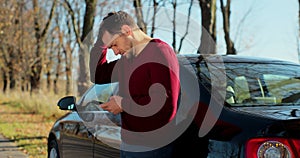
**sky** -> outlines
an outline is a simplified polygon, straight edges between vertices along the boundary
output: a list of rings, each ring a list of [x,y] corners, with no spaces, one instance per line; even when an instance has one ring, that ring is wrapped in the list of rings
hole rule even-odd
[[[299,5],[297,0],[232,0],[232,13],[231,17],[232,21],[231,28],[233,32],[240,29],[236,26],[241,26],[241,31],[237,34],[232,35],[232,36],[240,50],[239,55],[245,55],[258,56],[276,58],[290,61],[299,63],[298,57],[298,53],[297,46],[300,44],[296,42],[299,37],[298,28],[298,7]],[[251,8],[246,19],[242,25],[238,25],[246,13]],[[220,52],[224,49],[221,45],[220,47]]]
[[[297,0],[231,0],[231,11],[230,24],[231,36],[239,55],[256,56],[281,59],[298,63],[298,47],[297,37],[299,40],[298,25],[298,7],[299,5]],[[201,12],[199,9],[198,1],[194,0],[195,1],[192,6],[190,24],[187,35],[183,44],[182,53],[195,53],[199,45],[201,32],[199,28],[201,28]],[[172,10],[171,5],[165,5],[165,7],[161,8],[156,17],[156,31],[155,38],[160,38],[171,45],[172,43]],[[188,13],[189,4],[187,0],[178,0],[178,6],[176,16],[176,33],[178,34],[177,41],[177,47],[178,49],[180,37],[186,32],[187,13]],[[217,50],[218,54],[225,54],[226,48],[224,37],[222,19],[220,8],[219,0],[217,0]],[[152,15],[151,9],[144,4],[144,9],[143,7],[145,21],[150,23]],[[132,13],[133,9],[124,9]]]

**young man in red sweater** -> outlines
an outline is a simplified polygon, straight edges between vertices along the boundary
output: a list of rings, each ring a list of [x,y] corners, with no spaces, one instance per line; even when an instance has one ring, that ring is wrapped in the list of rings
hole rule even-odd
[[[119,94],[111,97],[107,103],[100,105],[100,107],[114,114],[121,114],[122,122],[122,129],[121,133],[122,143],[127,145],[121,146],[121,157],[127,158],[136,157],[149,158],[153,157],[158,158],[167,158],[172,157],[172,143],[162,146],[157,146],[152,144],[157,144],[156,140],[148,141],[144,134],[148,132],[154,132],[166,125],[174,119],[177,109],[177,103],[180,91],[179,72],[179,65],[174,51],[168,44],[158,39],[153,39],[140,30],[137,25],[129,14],[122,11],[109,13],[103,20],[101,24],[98,38],[91,52],[91,66],[97,63],[95,74],[91,74],[92,80],[94,76],[95,83],[107,83],[117,81],[119,82]],[[106,57],[107,49],[112,49],[115,55],[121,55],[120,59],[108,63]],[[162,138],[164,135],[160,133]],[[101,56],[98,58],[94,57]]]

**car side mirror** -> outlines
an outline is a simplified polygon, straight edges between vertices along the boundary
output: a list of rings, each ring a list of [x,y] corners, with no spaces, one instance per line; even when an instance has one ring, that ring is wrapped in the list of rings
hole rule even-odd
[[[57,106],[59,106],[59,109],[64,110],[76,110],[76,106],[75,105],[76,101],[76,97],[72,96],[67,96],[62,98],[58,101]]]

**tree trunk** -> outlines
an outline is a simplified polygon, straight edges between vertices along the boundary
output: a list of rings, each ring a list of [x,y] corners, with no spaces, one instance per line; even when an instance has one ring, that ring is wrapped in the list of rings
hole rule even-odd
[[[224,32],[225,36],[224,34],[226,45],[227,50],[226,54],[231,54],[236,55],[236,50],[234,46],[234,44],[230,37],[230,5],[231,1],[229,0],[227,0],[227,3],[225,7],[223,1],[224,0],[220,0],[222,13],[223,17],[223,22]]]
[[[201,38],[200,36],[201,41],[200,45],[198,49],[198,53],[205,54],[215,54],[216,52],[216,8],[216,0],[199,0],[199,4],[201,9],[202,25],[202,31]]]
[[[14,68],[16,65],[13,64],[16,63],[16,58],[17,58],[15,54],[16,53],[13,47],[13,45],[9,52],[10,60],[7,65],[8,69],[8,73],[9,81],[10,81],[9,84],[9,89],[11,90],[15,90],[16,86],[16,73],[17,73]]]
[[[79,71],[78,86],[78,90],[80,97],[88,88],[88,83],[90,80],[88,62],[89,56],[89,52],[87,47],[82,44],[82,41],[86,38],[88,33],[90,33],[92,30],[94,22],[94,15],[96,8],[96,0],[86,0],[86,9],[84,19],[83,30],[81,38],[80,37],[81,41],[79,43],[80,47],[79,62],[79,67],[80,73]]]
[[[150,36],[151,37],[153,38],[154,37],[155,27],[155,23],[156,17],[155,19],[156,16],[158,4],[156,0],[153,0],[153,9],[152,24]]]
[[[20,82],[21,86],[21,91],[24,91],[22,92],[26,91],[28,91],[26,92],[30,91],[31,87],[30,89],[30,78],[29,80],[30,75],[27,75],[25,72],[24,76],[21,77],[21,84]]]
[[[143,32],[147,33],[147,28],[145,23],[143,19],[142,6],[141,0],[134,0],[133,3],[134,1],[134,6],[137,19],[137,23],[139,27]]]
[[[71,72],[72,74],[70,66],[66,66],[66,95],[69,95],[71,91],[71,85],[72,87],[71,81],[72,77],[71,79]]]
[[[173,8],[173,18],[172,22],[173,28],[172,36],[173,40],[172,42],[172,46],[175,52],[177,52],[176,49],[176,12],[177,4],[177,0],[173,0],[172,4]]]
[[[4,71],[6,70],[0,69],[2,70],[3,84],[3,88],[2,89],[3,93],[6,93],[9,82],[9,80],[6,72]]]
[[[300,42],[299,44],[300,40],[300,0],[298,0],[298,34],[297,41],[298,55],[298,59],[300,62]]]
[[[47,56],[47,61],[45,65],[46,65],[46,70],[47,84],[47,88],[48,90],[52,89],[51,84],[52,86],[52,82],[51,75],[52,77],[51,71],[54,64],[53,58],[53,54],[52,56],[53,52],[55,52],[56,51],[54,47],[54,42],[55,38],[53,36],[50,43],[50,47],[48,48],[49,50]]]
[[[80,51],[79,56],[79,68],[78,87],[77,85],[78,91],[78,95],[81,95],[80,96],[88,89],[90,80],[89,71],[89,61],[88,63],[89,55],[89,48],[85,45],[83,43],[84,40],[91,40],[89,39],[84,39],[89,36],[87,36],[92,30],[94,22],[94,16],[96,8],[96,0],[85,0],[86,6],[82,31],[82,34],[80,38],[79,28],[78,30],[77,25],[78,24],[75,17],[75,13],[72,8],[70,3],[66,0],[64,0],[65,3],[69,13],[71,17],[73,29],[76,37],[76,40],[79,46]]]
[[[188,34],[189,25],[190,23],[191,13],[193,2],[193,0],[191,0],[188,11],[188,15],[187,19],[188,17],[187,21],[185,34],[181,37],[178,50],[178,53],[180,53],[182,47],[183,41]]]
[[[66,63],[65,67],[66,83],[66,95],[70,94],[71,90],[71,86],[72,74],[72,70],[71,72],[72,66],[72,55],[70,51],[68,50],[64,50],[65,58],[65,65]]]
[[[211,23],[209,29],[209,31],[214,41],[216,42],[216,0],[211,0],[211,5],[210,3],[211,9],[210,7],[211,13]]]
[[[44,40],[49,29],[50,24],[53,16],[56,4],[56,0],[54,0],[51,9],[51,13],[50,11],[49,17],[44,29],[41,32],[41,27],[39,21],[39,9],[38,0],[33,0],[34,18],[34,26],[36,42],[35,59],[35,60],[31,65],[31,73],[30,78],[31,88],[31,92],[37,92],[40,90],[40,86],[41,82],[40,82],[42,71],[43,66],[44,62],[44,57],[42,49],[42,44]]]
[[[41,36],[40,32],[39,15],[39,11],[38,0],[33,0],[34,18],[34,28],[35,32],[36,44],[35,56],[36,60],[32,63],[31,68],[30,82],[31,84],[31,92],[35,92],[39,90],[40,86],[40,77],[42,70],[42,63],[41,46]]]
[[[50,90],[51,88],[51,73],[49,69],[48,68],[46,73],[47,79],[47,89]]]
[[[56,76],[54,80],[53,81],[53,90],[55,94],[58,94],[58,88],[57,84],[59,75],[56,73]]]
[[[63,50],[65,57],[65,71],[66,81],[65,90],[65,94],[68,95],[70,94],[71,90],[72,82],[71,84],[72,78],[72,64],[73,60],[72,59],[72,55],[73,49],[71,49],[71,42],[72,36],[71,32],[72,28],[71,24],[68,19],[66,22],[66,23],[68,30],[67,37],[64,39],[68,40],[66,41],[66,45],[62,44]],[[62,39],[62,43],[64,43],[63,41]]]
[[[61,58],[60,51],[58,51],[57,54],[57,61],[56,68],[55,77],[53,81],[53,90],[55,94],[59,94],[57,93],[59,92],[57,83],[59,79],[61,67]]]
[[[202,25],[210,34],[214,40],[215,42],[216,40],[215,24],[216,22],[216,0],[199,0],[201,11],[202,21]]]
[[[15,90],[16,88],[16,82],[15,73],[17,72],[10,71],[9,74],[9,78],[10,82],[9,87],[10,90]]]

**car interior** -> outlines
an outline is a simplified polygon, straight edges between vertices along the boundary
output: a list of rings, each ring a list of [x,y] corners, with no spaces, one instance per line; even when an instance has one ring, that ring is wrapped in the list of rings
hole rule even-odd
[[[228,83],[226,89],[226,102],[233,106],[241,106],[241,104],[245,104],[246,107],[249,102],[249,104],[260,105],[280,104],[285,96],[282,95],[284,90],[292,91],[292,88],[290,84],[293,84],[297,82],[300,83],[300,81],[291,80],[284,77],[285,76],[267,75],[262,75],[262,77],[256,78],[254,77],[252,78],[244,76],[239,76],[233,79],[232,82]],[[289,85],[281,87],[284,83]],[[286,81],[290,80],[290,82]]]

